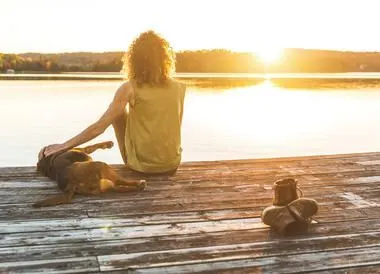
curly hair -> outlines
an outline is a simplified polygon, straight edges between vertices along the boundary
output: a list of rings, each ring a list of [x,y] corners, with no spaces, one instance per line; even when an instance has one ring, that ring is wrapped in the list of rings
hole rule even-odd
[[[127,73],[127,78],[136,82],[138,86],[145,84],[152,86],[161,86],[166,84],[175,68],[175,56],[173,51],[167,40],[162,37],[153,31],[149,30],[140,34],[131,44],[128,51],[124,57],[123,71]]]

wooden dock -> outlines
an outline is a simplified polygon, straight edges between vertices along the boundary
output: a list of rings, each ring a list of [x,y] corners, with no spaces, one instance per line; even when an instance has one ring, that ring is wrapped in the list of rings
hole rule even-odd
[[[31,208],[31,203],[58,192],[55,183],[37,174],[34,167],[0,168],[0,273],[199,273],[380,273],[380,153],[360,154],[250,160],[184,163],[174,176],[145,177],[149,183],[145,191],[137,193],[103,195],[99,197],[76,197],[73,204],[40,209]],[[272,184],[277,179],[290,176],[297,178],[305,196],[319,201],[320,209],[307,234],[301,236],[284,238],[277,235],[261,222],[260,212],[272,202]],[[115,166],[120,174],[137,177],[121,166]]]

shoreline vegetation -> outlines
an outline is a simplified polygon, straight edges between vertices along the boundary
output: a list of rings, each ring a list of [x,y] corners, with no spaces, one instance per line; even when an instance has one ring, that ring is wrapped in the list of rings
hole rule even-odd
[[[203,88],[231,88],[258,85],[270,79],[271,84],[279,87],[299,89],[306,88],[311,89],[350,88],[378,88],[380,84],[380,52],[346,52],[321,50],[285,49],[280,59],[272,64],[264,64],[259,57],[251,53],[232,52],[225,50],[212,50],[184,51],[176,54],[176,73],[174,77],[192,86]],[[79,52],[75,53],[42,54],[38,53],[12,54],[0,54],[0,80],[123,80],[126,76],[121,73],[123,52],[106,52],[102,53]]]
[[[212,50],[183,51],[176,53],[176,73],[183,73],[285,73],[336,73],[359,72],[380,72],[380,52],[351,52],[320,50],[296,49],[284,49],[280,58],[271,64],[264,63],[258,56],[253,53],[241,52],[236,52],[220,49]],[[50,73],[75,72],[103,72],[101,73],[112,72],[117,73],[121,71],[122,67],[124,52],[105,52],[101,53],[83,52],[71,53],[43,54],[39,53],[5,54],[0,53],[0,73],[4,73],[10,71],[17,73]]]

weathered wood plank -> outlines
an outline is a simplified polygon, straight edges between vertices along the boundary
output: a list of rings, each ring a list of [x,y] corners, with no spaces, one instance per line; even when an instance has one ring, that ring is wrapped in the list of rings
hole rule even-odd
[[[207,201],[199,201],[191,199],[185,199],[177,201],[164,203],[157,202],[155,203],[138,203],[133,207],[126,206],[122,203],[118,204],[122,212],[117,211],[118,205],[108,202],[107,207],[95,207],[88,211],[89,216],[96,217],[113,215],[114,216],[130,216],[136,214],[142,213],[142,212],[151,214],[158,213],[171,213],[178,212],[179,215],[181,212],[214,210],[227,209],[252,208],[252,214],[260,215],[264,208],[272,203],[272,198],[263,198],[242,196],[242,199],[223,199]],[[352,204],[335,195],[331,196],[321,197],[318,200],[320,211],[327,210],[333,211],[331,210],[355,209]]]
[[[369,217],[366,213],[359,209],[347,208],[331,207],[331,205],[328,205],[324,206],[320,206],[318,213],[312,218],[315,220],[319,223],[323,223],[345,221],[350,221],[368,219],[374,219],[374,217]]]
[[[205,255],[206,255],[213,259],[219,257],[232,256],[229,252],[238,252],[240,257],[242,253],[252,256],[256,251],[257,257],[273,255],[286,254],[287,251],[300,252],[322,251],[330,247],[340,249],[347,246],[357,246],[357,242],[364,242],[369,243],[378,240],[378,236],[380,232],[375,233],[365,233],[362,235],[358,234],[340,235],[333,237],[302,239],[298,239],[294,241],[286,240],[279,242],[275,242],[271,241],[267,242],[262,242],[255,244],[247,244],[232,246],[207,247],[203,249],[198,249],[190,248],[187,250],[170,250],[166,252],[156,253],[158,252],[146,252],[142,254],[134,253],[128,256],[135,259],[134,261],[129,259],[128,263],[132,264],[136,263],[136,256],[139,258],[140,263],[146,264],[146,262],[152,263],[152,259],[145,258],[148,254],[153,254],[157,257],[160,253],[159,261],[162,261],[170,255],[170,258],[174,260],[173,255],[179,261],[178,257],[185,251],[190,253],[194,252],[197,253],[197,257],[200,258],[200,252],[204,249]],[[40,249],[41,252],[47,252],[53,256],[55,255],[56,251],[55,246],[51,246],[52,250],[48,248]],[[102,250],[104,245],[107,251],[113,250],[109,248],[107,241],[105,244],[99,242],[98,245]],[[63,246],[62,250],[66,250],[66,256],[71,254],[67,252],[68,246]],[[103,259],[105,258],[109,259],[111,257],[106,255]],[[144,247],[144,242],[139,244]],[[119,261],[120,255],[116,255]],[[97,251],[93,249],[91,253]],[[202,261],[206,260],[202,256]],[[24,257],[20,256],[19,259]],[[136,245],[139,242],[135,242]],[[86,253],[89,253],[87,249]],[[104,253],[101,250],[100,253]]]
[[[343,267],[338,269],[338,267],[334,267],[334,269],[329,269],[329,270],[314,272],[316,271],[309,271],[297,272],[300,273],[307,273],[330,274],[355,274],[360,273],[364,274],[365,273],[374,274],[379,273],[379,265],[366,266],[354,265],[353,266]],[[218,274],[239,274],[266,273],[256,268],[253,269],[249,267],[238,268],[225,270],[218,270]],[[103,272],[101,273],[118,274],[122,274],[124,270],[119,270],[121,271]],[[273,274],[281,274],[283,273],[281,269],[272,271]],[[214,273],[216,272],[210,271],[203,271],[202,274]]]
[[[260,230],[264,229],[267,232],[269,232],[267,225],[262,224],[259,218],[252,218],[250,219],[241,219],[205,222],[183,223],[168,225],[154,225],[150,226],[148,231],[142,227],[119,227],[104,229],[92,229],[88,231],[91,236],[91,240],[104,240],[125,239],[148,237],[155,237],[171,235],[179,235],[190,234],[194,235],[199,233],[203,234],[226,231],[240,231],[240,233],[244,233],[249,230]],[[347,222],[338,222],[321,225],[315,224],[310,225],[308,236],[313,235],[315,233],[330,233],[326,235],[333,234],[337,232],[342,233],[347,230]],[[359,231],[363,232],[368,231],[377,231],[380,227],[380,223],[376,220],[369,219],[371,220],[363,220],[355,222],[350,222],[350,228],[354,231]],[[268,237],[267,233],[265,236]]]
[[[88,241],[89,233],[88,235],[88,230],[84,229],[85,230],[70,230],[62,231],[40,232],[16,233],[4,234],[0,234],[0,247],[14,246],[37,245],[50,244],[67,243],[84,242]]]
[[[99,257],[100,267],[101,270],[110,270],[119,268],[127,270],[133,273],[197,273],[205,271],[212,271],[217,272],[221,269],[225,270],[237,268],[248,267],[254,271],[258,271],[266,273],[273,273],[280,270],[283,273],[298,273],[308,271],[318,271],[344,267],[365,266],[371,266],[380,265],[380,246],[365,246],[360,248],[325,251],[313,253],[297,254],[291,254],[282,256],[278,256],[239,258],[218,258],[213,260],[203,261],[194,258],[190,258],[186,261],[176,261],[169,264],[162,263],[152,264],[148,262],[140,265],[123,264],[122,258],[118,258],[114,261],[110,262],[104,257]]]
[[[259,217],[261,213],[261,209],[257,207],[251,208],[243,208],[215,210],[195,211],[167,213],[157,213],[151,214],[147,213],[143,213],[136,215],[130,215],[126,214],[118,217],[114,216],[104,217],[95,217],[91,218],[83,217],[59,219],[36,219],[0,221],[0,234],[9,233],[32,232],[37,232],[63,230],[81,229],[109,227],[122,226],[135,226],[142,225],[165,224],[213,220],[214,221],[232,219],[250,218]],[[367,213],[360,210],[334,208],[334,210],[327,206],[321,208],[319,214],[314,218],[319,222],[335,222],[341,220],[365,219],[378,217],[378,208],[373,210],[373,214],[377,213],[373,216],[368,216]]]
[[[227,193],[227,195],[223,194],[214,194],[212,199],[207,196],[200,195],[197,197],[180,197],[173,199],[162,197],[153,201],[146,199],[140,201],[136,199],[110,201],[87,198],[89,200],[76,201],[72,204],[44,209],[33,209],[30,204],[4,205],[0,205],[1,210],[0,215],[4,217],[11,216],[15,219],[24,218],[57,218],[61,216],[73,216],[77,217],[84,216],[107,216],[111,215],[118,216],[127,216],[144,213],[148,214],[177,212],[200,211],[241,208],[256,208],[255,214],[259,215],[261,210],[266,206],[271,203],[271,199],[266,196],[257,197],[256,194],[246,194],[242,196],[238,193]],[[328,195],[323,195],[316,193],[315,195],[319,197],[320,211],[317,216],[320,216],[323,211],[329,212],[345,209],[356,209],[355,205],[336,194]],[[313,195],[307,195],[307,197],[316,197]],[[363,214],[362,210],[356,213]],[[333,203],[334,207],[329,209]]]
[[[16,205],[0,205],[0,220],[8,220],[31,219],[48,219],[67,218],[74,217],[79,218],[88,217],[87,210],[83,209],[68,208],[67,210],[64,208],[57,208],[54,210],[49,210],[45,211],[36,209],[31,207],[31,203],[26,206],[23,204],[19,205],[15,204]]]
[[[146,190],[142,192],[125,193],[121,195],[117,194],[107,194],[100,196],[92,197],[88,200],[105,202],[109,199],[117,199],[124,200],[131,196],[135,201],[154,198],[158,199],[163,198],[170,198],[192,196],[197,193],[199,197],[207,197],[212,193],[212,197],[216,195],[223,195],[227,192],[231,192],[231,194],[246,193],[254,193],[258,196],[271,196],[273,182],[247,181],[242,183],[234,181],[226,183],[222,181],[221,182],[213,181],[205,181],[200,186],[195,183],[185,184],[180,183],[169,186],[162,186],[162,190],[155,184],[149,184]],[[335,193],[344,190],[347,192],[369,192],[380,191],[377,179],[372,179],[373,183],[360,183],[361,178],[357,178],[357,181],[351,178],[348,183],[342,180],[321,184],[315,181],[307,182],[300,182],[300,186],[304,191],[305,195],[310,196],[316,194]],[[38,188],[34,187],[28,188],[20,188],[0,188],[0,197],[8,197],[8,199],[15,199],[14,202],[18,204],[23,202],[22,198],[28,195],[28,199],[46,197],[42,195],[52,195],[60,192],[56,187],[48,188]],[[362,177],[362,180],[368,180],[372,177]],[[10,200],[5,200],[3,204]],[[10,196],[18,196],[13,198]],[[359,183],[352,183],[358,181]],[[38,197],[33,197],[35,195]]]
[[[186,223],[140,226],[115,226],[117,227],[105,226],[100,228],[42,232],[32,232],[20,233],[0,234],[0,247],[32,245],[40,245],[66,243],[84,242],[91,241],[102,241],[141,238],[153,238],[161,236],[167,236],[171,235],[176,236],[189,234],[190,235],[227,231],[239,231],[243,233],[248,230],[257,229],[263,229],[268,230],[266,225],[262,224],[260,218],[249,218],[247,219],[240,219],[216,221],[192,222]],[[320,226],[313,224],[310,228],[310,233],[314,233],[319,226],[322,231],[330,231],[330,233],[338,231],[342,234],[347,228],[347,223],[343,222],[345,224],[335,223],[328,225]],[[380,223],[376,220],[363,220],[356,222],[358,231],[377,231],[380,227]],[[350,222],[350,228],[353,229],[354,222]]]
[[[223,186],[212,188],[203,188],[201,189],[185,186],[181,189],[176,188],[165,191],[156,189],[152,189],[148,186],[143,192],[127,193],[112,193],[95,196],[76,196],[73,201],[73,205],[76,209],[85,203],[88,209],[88,204],[94,204],[101,203],[101,204],[118,202],[123,203],[132,200],[136,203],[154,200],[165,200],[172,204],[174,200],[194,200],[194,196],[198,197],[196,201],[209,200],[211,196],[214,199],[221,199],[225,197],[231,198],[243,195],[247,198],[254,195],[258,198],[272,196],[272,186],[267,184],[263,185],[255,184],[245,184],[247,183],[236,186]],[[365,184],[357,185],[349,185],[341,184],[338,186],[334,186],[325,185],[316,187],[314,186],[308,186],[302,187],[305,197],[331,197],[336,196],[338,192],[351,193],[357,193],[357,195],[364,195],[372,194],[380,190],[380,184],[375,183],[373,186]],[[14,189],[4,191],[0,190],[0,198],[2,202],[0,208],[5,208],[14,204],[19,206],[23,205],[26,207],[39,200],[47,198],[50,195],[54,195],[61,192],[55,189],[39,190],[35,193],[34,188],[23,191],[17,191],[17,187],[15,191]],[[67,205],[63,208],[69,208]]]
[[[59,243],[43,244],[12,246],[4,247],[0,248],[0,261],[40,260],[48,256],[50,259],[57,258],[67,258],[72,257],[74,253],[78,256],[107,255],[129,253],[138,253],[155,252],[169,250],[185,249],[202,248],[212,247],[217,250],[220,246],[252,244],[276,247],[280,245],[284,251],[289,250],[302,252],[302,248],[310,249],[311,242],[315,248],[323,249],[328,247],[334,247],[343,243],[350,247],[360,244],[367,244],[375,242],[379,240],[380,226],[373,220],[363,220],[365,221],[331,223],[324,225],[312,225],[310,229],[309,233],[292,238],[284,238],[273,233],[267,228],[261,228],[238,230],[228,230],[204,233],[195,231],[191,234],[170,234],[149,236],[149,229],[145,237],[133,238],[135,237],[117,238],[88,239],[88,241],[72,242],[67,243],[63,242]],[[320,244],[320,240],[326,242],[325,244]],[[372,231],[367,231],[368,227],[371,227]],[[351,228],[347,231],[348,224]],[[238,250],[243,252],[244,248]],[[272,252],[277,252],[275,248]]]
[[[377,207],[368,208],[364,208],[360,210],[365,213],[368,218],[378,218],[380,221],[380,206],[375,206]]]
[[[221,220],[257,217],[258,213],[257,208],[244,208],[242,209],[228,209],[205,211],[192,211],[179,213],[166,213],[144,214],[144,213],[132,216],[123,216],[122,218],[113,216],[109,217],[91,218],[84,217],[80,218],[50,219],[39,219],[0,221],[0,234],[10,233],[31,232],[38,232],[62,230],[97,228],[123,226],[136,226],[143,225],[166,224],[212,220],[214,221]]]
[[[99,271],[97,259],[96,257],[83,257],[77,258],[68,258],[50,259],[31,261],[24,261],[8,262],[0,263],[0,273],[86,273],[94,271]]]
[[[136,253],[108,255],[104,256],[97,256],[102,270],[111,270],[124,269],[136,266],[140,268],[149,267],[154,267],[162,265],[174,265],[180,262],[179,264],[196,263],[203,263],[227,260],[254,258],[258,258],[270,256],[282,256],[290,253],[295,254],[312,253],[327,251],[338,251],[356,244],[355,248],[366,247],[371,248],[377,246],[369,243],[378,242],[379,233],[371,235],[350,235],[322,238],[314,238],[291,241],[282,241],[276,242],[270,241],[266,242],[238,244],[219,246],[210,246],[198,248],[177,249],[162,251],[155,251]],[[368,244],[362,245],[364,241]]]
[[[213,232],[231,230],[245,230],[257,228],[265,228],[266,226],[257,218],[251,219],[240,219],[216,221],[195,222],[176,224],[152,225],[147,230],[146,226],[114,227],[105,226],[101,228],[58,231],[40,232],[0,234],[0,247],[11,246],[48,244],[74,242],[82,242],[92,240],[112,240],[116,238],[120,239],[131,238],[151,237],[163,235],[177,235]]]
[[[380,160],[369,160],[365,161],[358,161],[357,163],[361,165],[380,165]]]
[[[218,200],[206,199],[202,199],[198,201],[195,196],[191,199],[184,199],[168,200],[166,203],[165,200],[145,200],[137,203],[130,199],[126,201],[118,201],[105,203],[97,202],[92,204],[90,199],[81,203],[76,203],[43,209],[38,209],[32,208],[30,204],[23,204],[14,206],[10,205],[0,205],[0,217],[11,219],[18,219],[22,218],[29,219],[38,219],[43,218],[44,214],[51,214],[47,218],[62,216],[62,214],[67,214],[67,217],[72,216],[84,215],[85,212],[102,212],[104,216],[108,214],[134,215],[144,213],[152,214],[156,213],[180,212],[206,210],[214,210],[234,208],[242,208],[253,207],[256,205],[268,204],[271,200],[270,198],[262,198],[266,202],[255,200],[253,195],[250,195],[243,200],[239,200],[239,196],[229,197],[222,197]]]

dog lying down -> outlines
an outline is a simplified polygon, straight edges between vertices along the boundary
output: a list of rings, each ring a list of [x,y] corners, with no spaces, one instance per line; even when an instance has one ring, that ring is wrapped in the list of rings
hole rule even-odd
[[[89,154],[98,149],[105,149],[113,147],[113,142],[109,141],[81,148],[74,148],[65,152],[51,155],[47,157],[43,156],[44,151],[40,152],[39,159],[37,166],[37,171],[57,182],[59,188],[63,193],[35,203],[33,207],[55,206],[54,205],[70,203],[74,194],[95,195],[112,190],[118,192],[125,192],[141,190],[145,189],[145,180],[127,180],[119,176],[110,166],[103,162],[93,161]]]

